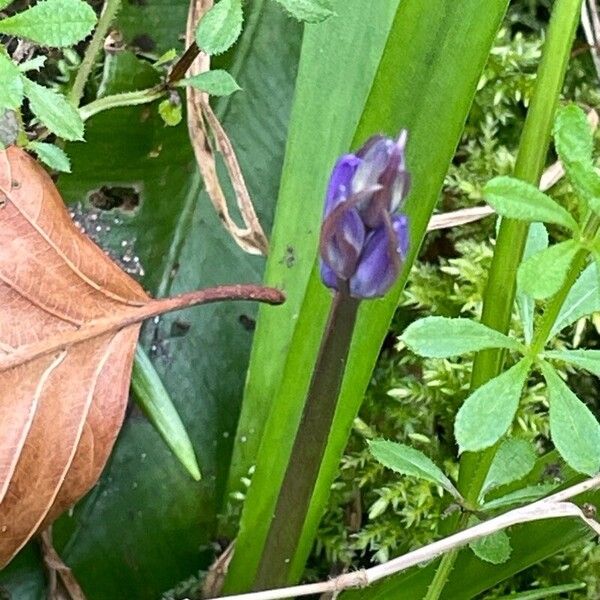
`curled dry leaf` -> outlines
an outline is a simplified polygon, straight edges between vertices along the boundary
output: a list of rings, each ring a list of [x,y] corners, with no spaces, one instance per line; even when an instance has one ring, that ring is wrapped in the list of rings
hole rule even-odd
[[[267,255],[268,250],[268,242],[257,216],[232,144],[226,132],[210,106],[208,95],[190,86],[186,89],[187,99],[188,126],[195,155],[209,197],[223,225],[238,245],[247,253]],[[221,154],[229,175],[236,198],[239,211],[244,222],[244,227],[239,227],[231,216],[225,195],[218,176],[214,150],[209,132],[214,146]],[[201,18],[213,5],[213,0],[192,0],[189,10],[186,37],[186,45],[191,48],[195,45],[194,28]],[[195,76],[210,69],[210,56],[199,51],[199,57],[190,68],[190,75]]]
[[[103,469],[122,422],[127,401],[132,362],[141,320],[170,310],[223,299],[246,299],[277,303],[283,301],[280,291],[252,286],[226,286],[153,301],[136,282],[118,268],[95,244],[75,228],[51,179],[23,150],[12,147],[0,152],[0,378],[0,567],[4,566],[39,529],[45,527],[91,488]]]

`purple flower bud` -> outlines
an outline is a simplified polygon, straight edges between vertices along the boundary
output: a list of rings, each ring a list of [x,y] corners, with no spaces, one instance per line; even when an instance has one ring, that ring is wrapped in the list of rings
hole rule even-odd
[[[399,273],[402,260],[408,252],[408,232],[407,217],[394,214],[408,193],[410,186],[410,177],[406,169],[405,156],[407,133],[404,129],[396,141],[382,136],[374,136],[357,153],[342,156],[335,165],[330,180],[326,198],[320,247],[322,280],[327,287],[338,290],[340,281],[348,282],[351,295],[360,298],[370,298],[383,295],[393,284]]]

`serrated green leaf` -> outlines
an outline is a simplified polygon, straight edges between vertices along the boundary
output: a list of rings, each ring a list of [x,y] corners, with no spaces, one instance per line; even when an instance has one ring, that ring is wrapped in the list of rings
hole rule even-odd
[[[328,0],[275,0],[280,4],[293,16],[299,20],[313,23],[322,21],[334,15],[334,13]]]
[[[461,453],[465,451],[477,452],[493,445],[507,432],[515,416],[519,403],[522,391],[530,366],[530,361],[522,360],[511,368],[479,388],[464,402],[457,415],[455,422],[455,436]]]
[[[541,485],[528,486],[505,495],[485,503],[482,508],[486,511],[490,511],[533,502],[551,493],[557,487],[553,484],[539,484]]]
[[[159,103],[158,107],[158,111],[165,124],[168,126],[176,126],[181,122],[183,117],[181,104],[172,102],[169,98]]]
[[[176,85],[181,86],[190,86],[214,96],[227,96],[241,89],[233,77],[226,70],[211,70],[182,80]]]
[[[6,109],[16,109],[20,108],[24,95],[22,75],[17,67],[10,58],[0,51],[0,114]]]
[[[536,457],[535,449],[530,441],[518,438],[508,438],[501,443],[495,455],[482,488],[481,495],[483,496],[490,490],[512,482],[517,481],[527,475],[534,468]]]
[[[595,375],[600,377],[600,350],[567,350],[563,351],[549,351],[545,353],[546,357],[566,362],[579,368],[586,370]]]
[[[30,109],[34,114],[50,131],[58,136],[70,141],[83,140],[84,124],[77,109],[63,96],[52,90],[25,78],[24,83],[25,94],[29,101]]]
[[[241,33],[243,20],[243,16],[241,0],[221,0],[216,4],[201,19],[196,30],[196,42],[201,49],[208,54],[213,55],[223,53],[235,43]]]
[[[434,358],[445,358],[483,349],[495,347],[519,350],[519,344],[516,340],[494,330],[478,322],[468,319],[433,316],[424,318],[414,322],[406,328],[400,339],[404,343],[414,352],[420,356]]]
[[[600,287],[598,286],[599,268],[597,264],[592,263],[583,271],[571,289],[565,300],[549,336],[552,337],[566,327],[583,317],[591,314],[600,310]]]
[[[552,366],[547,363],[542,363],[542,371],[548,387],[550,408],[550,434],[555,447],[567,463],[576,471],[590,475],[596,475],[600,470],[600,425],[589,409],[566,385]]]
[[[564,165],[568,165],[575,162],[587,164],[592,164],[592,157],[594,146],[594,142],[592,132],[585,113],[581,108],[574,104],[571,104],[560,109],[557,113],[554,129],[554,135],[555,147],[560,158]]]
[[[556,244],[531,256],[519,266],[517,277],[518,287],[534,299],[544,299],[552,296],[559,290],[567,275],[570,266],[580,246],[575,240],[567,240],[567,241]]]
[[[506,562],[510,557],[512,550],[509,537],[506,531],[499,531],[470,543],[469,546],[476,556],[482,560],[497,565]],[[472,517],[469,522],[470,527],[480,523],[479,519]]]
[[[173,453],[196,482],[202,478],[192,443],[177,411],[169,395],[146,353],[138,346],[131,381],[137,402]]]
[[[35,5],[24,11],[0,21],[0,33],[21,37],[42,45],[54,47],[66,47],[74,45],[85,38],[92,30],[96,22],[96,14],[90,5],[82,0],[42,0]]]
[[[403,444],[385,440],[368,441],[370,452],[382,465],[400,474],[417,477],[439,485],[456,498],[460,498],[460,494],[453,484],[443,472],[431,459],[421,452]]]
[[[492,179],[487,183],[483,191],[485,199],[496,211],[500,216],[526,221],[552,223],[563,226],[574,231],[578,229],[577,223],[569,212],[535,186],[515,178],[503,176]]]
[[[517,287],[516,300],[523,329],[525,342],[528,344],[532,341],[534,325],[535,301],[518,285]],[[549,244],[549,239],[547,230],[543,223],[532,223],[530,227],[527,241],[523,256],[523,260],[547,248]]]
[[[600,214],[600,177],[597,173],[593,164],[580,162],[576,162],[566,165],[566,170],[570,181],[578,195],[584,200],[594,213]]]
[[[70,173],[71,171],[71,164],[68,155],[59,147],[53,144],[33,141],[28,144],[27,148],[35,153],[42,162],[52,169],[63,172]]]

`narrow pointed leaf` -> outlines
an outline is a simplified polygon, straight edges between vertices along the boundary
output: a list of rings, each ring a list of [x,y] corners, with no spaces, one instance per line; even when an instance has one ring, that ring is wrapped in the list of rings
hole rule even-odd
[[[518,505],[534,502],[551,493],[557,487],[553,484],[539,484],[541,485],[528,486],[487,502],[483,506],[483,510],[488,511],[496,510]]]
[[[492,179],[484,188],[484,196],[486,200],[496,211],[500,216],[526,221],[552,223],[563,226],[572,230],[577,230],[577,224],[569,212],[535,186],[515,178],[503,176]]]
[[[529,295],[518,285],[517,289],[516,300],[523,328],[525,341],[528,345],[533,337],[535,306],[535,300]],[[543,223],[532,223],[530,227],[529,233],[523,257],[524,260],[548,247],[549,243],[548,233]]]
[[[553,245],[531,256],[520,265],[517,278],[519,288],[535,299],[546,299],[558,292],[567,275],[570,266],[579,248],[579,244],[573,239]]]
[[[578,472],[593,475],[597,474],[600,470],[600,425],[589,409],[565,384],[553,367],[546,363],[542,363],[542,371],[548,387],[550,408],[550,431],[552,440],[557,450],[569,465]]]
[[[536,459],[536,453],[532,443],[527,440],[518,438],[508,438],[501,443],[492,463],[481,492],[483,496],[492,489],[512,482],[517,481],[527,475],[534,467]]]
[[[438,358],[446,358],[484,349],[496,347],[518,350],[519,344],[516,340],[489,328],[482,324],[473,320],[461,318],[450,318],[434,316],[421,319],[409,325],[400,338],[411,350],[420,356]]]
[[[530,366],[528,361],[522,360],[508,370],[479,388],[468,398],[458,412],[455,423],[455,436],[461,452],[468,451],[477,452],[493,445],[507,432],[515,417],[522,391]]]
[[[131,382],[137,401],[149,420],[155,427],[171,450],[194,480],[198,481],[202,478],[191,440],[169,395],[146,353],[139,346],[136,351]]]
[[[240,35],[242,29],[243,17],[241,0],[220,0],[203,16],[198,25],[196,32],[196,42],[201,49],[208,54],[214,55],[223,53],[233,45]]]
[[[600,287],[598,284],[598,279],[600,268],[595,262],[586,267],[573,286],[567,296],[549,336],[550,338],[582,317],[589,315],[600,310]]]
[[[67,154],[60,148],[56,145],[42,142],[30,142],[27,146],[28,149],[34,152],[42,162],[52,169],[57,171],[69,173],[71,170],[70,160]]]
[[[563,595],[574,591],[586,589],[586,584],[583,582],[575,582],[570,584],[566,584],[536,589],[526,592],[520,592],[501,597],[497,600],[545,600]]]
[[[372,454],[382,465],[403,475],[412,476],[432,482],[442,487],[456,498],[460,497],[459,492],[443,472],[431,459],[421,452],[403,444],[385,440],[369,441],[369,448]]]
[[[600,350],[581,350],[549,351],[545,353],[546,357],[565,362],[582,369],[586,370],[595,375],[600,377]]]
[[[0,33],[21,37],[42,45],[54,47],[65,47],[74,45],[85,38],[90,33],[96,22],[96,14],[90,5],[82,0],[42,0],[34,6],[13,16],[0,20]]]

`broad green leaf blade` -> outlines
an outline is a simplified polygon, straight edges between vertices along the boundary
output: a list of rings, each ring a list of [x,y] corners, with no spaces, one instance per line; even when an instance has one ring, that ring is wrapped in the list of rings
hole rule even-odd
[[[512,423],[518,407],[523,387],[528,374],[531,363],[527,360],[521,360],[517,364],[479,388],[469,396],[460,409],[455,420],[455,437],[461,453],[467,451],[476,452],[492,446],[506,433]]]
[[[518,438],[508,438],[501,443],[492,463],[483,486],[481,494],[483,496],[492,489],[519,480],[524,477],[534,468],[536,459],[536,453],[532,443],[527,440]]]
[[[58,171],[67,173],[71,173],[71,166],[69,157],[63,150],[54,144],[39,142],[30,142],[27,146],[27,148],[35,153],[42,162],[52,169]]]
[[[319,337],[331,299],[319,280],[318,269],[313,269],[307,284],[309,269],[314,266],[323,194],[336,155],[356,147],[376,131],[394,135],[404,126],[412,132],[407,161],[413,177],[413,191],[405,206],[411,225],[411,248],[399,282],[385,299],[362,304],[332,432],[297,552],[290,564],[290,581],[296,581],[302,573],[343,452],[381,346],[440,191],[447,170],[455,150],[485,62],[507,6],[506,0],[476,1],[433,0],[425,4],[419,0],[402,0],[364,114],[352,144],[336,148],[322,141],[335,132],[342,114],[344,126],[356,121],[355,113],[333,110],[335,128],[323,121],[323,114],[330,114],[321,105],[313,120],[325,134],[307,130],[303,135],[313,137],[302,153],[286,156],[292,194],[287,200],[297,206],[295,213],[277,216],[290,225],[273,239],[271,257],[282,265],[269,282],[284,281],[289,304],[279,320],[272,320],[259,332],[264,353],[249,375],[256,397],[255,408],[268,397],[274,409],[264,434],[261,454],[248,462],[257,466],[245,505],[236,555],[231,563],[226,590],[248,589],[258,558],[249,555],[263,544],[268,524],[264,516],[272,513],[278,486],[281,482],[319,344]],[[340,16],[319,26],[325,34],[325,28],[347,20],[344,9],[355,8],[355,2],[338,2],[333,8]],[[365,14],[366,7],[381,15],[380,4],[359,2],[360,20],[371,25],[370,31],[380,31]],[[346,54],[345,65],[349,54],[357,58],[355,38],[351,49],[347,51],[348,38],[328,39]],[[340,69],[332,74],[344,90],[354,87],[341,78]],[[269,369],[265,385],[258,386],[257,370]],[[317,148],[319,161],[315,170],[308,148]],[[321,43],[317,49],[321,63],[328,54]],[[312,84],[309,104],[319,107]],[[336,151],[324,160],[324,149]],[[310,207],[297,201],[299,197],[305,198]],[[296,280],[290,289],[290,275]]]
[[[504,563],[509,560],[512,550],[509,537],[506,531],[499,531],[488,536],[479,539],[469,544],[469,546],[476,556],[483,561],[496,565]],[[479,523],[479,519],[471,518],[469,525],[473,526]]]
[[[535,300],[522,290],[520,286],[517,286],[516,300],[523,329],[525,342],[528,344],[532,341],[533,337],[535,306]],[[529,234],[524,252],[523,259],[524,260],[548,247],[549,241],[548,233],[543,223],[532,223],[529,230]]]
[[[549,336],[549,339],[553,337],[560,331],[573,323],[583,317],[591,314],[600,310],[600,287],[598,283],[600,268],[596,263],[588,265],[584,270],[571,289],[565,300]]]
[[[542,371],[548,387],[550,408],[550,431],[552,440],[559,453],[572,468],[579,472],[589,475],[596,475],[600,470],[600,425],[594,416],[584,403],[570,390],[557,373],[548,363],[542,363]]]
[[[223,53],[233,45],[239,37],[242,29],[243,17],[241,0],[219,0],[202,18],[197,26],[196,35],[196,42],[201,49],[208,54],[214,55]]]
[[[594,148],[594,141],[592,131],[583,110],[573,103],[558,110],[553,132],[554,136],[555,147],[561,161],[567,166],[572,163],[578,162],[583,164],[592,165],[592,156]]]
[[[23,82],[22,76],[18,68],[6,54],[0,48],[0,80],[2,84],[0,87],[0,115],[7,109],[19,109],[23,100],[24,95]]]
[[[493,179],[486,184],[483,191],[485,199],[496,211],[500,216],[526,221],[552,223],[563,226],[576,232],[578,227],[576,222],[569,212],[535,186],[513,177],[501,176]]]
[[[138,347],[132,374],[132,388],[138,403],[150,421],[161,435],[164,441],[194,480],[198,482],[201,478],[200,470],[192,444],[185,427],[170,397],[147,355],[142,349]]]
[[[588,371],[593,374],[600,377],[600,350],[567,350],[563,351],[549,351],[544,354],[548,358],[562,361]]]
[[[519,265],[517,279],[519,288],[535,299],[545,299],[551,297],[559,290],[567,275],[570,266],[580,246],[575,240],[570,240],[553,245],[531,256]]]
[[[573,582],[575,583],[554,586],[533,590],[526,592],[522,592],[511,594],[497,599],[499,600],[544,600],[560,596],[571,592],[585,589],[588,586],[583,582]]]
[[[508,507],[534,502],[549,494],[557,488],[554,484],[539,484],[541,485],[528,486],[505,495],[485,503],[482,508],[485,511],[489,511],[507,508]]]
[[[318,229],[329,172],[339,155],[348,150],[369,92],[397,6],[397,0],[382,5],[366,4],[362,0],[340,1],[335,5],[339,16],[316,26],[306,25],[281,185],[264,281],[285,290],[288,299],[279,311],[259,309],[259,314],[228,484],[228,494],[239,490],[241,479],[255,463],[260,441],[270,408],[282,378],[286,357],[317,251]],[[324,323],[327,314],[325,309],[314,315],[313,326],[316,332]],[[328,86],[314,86],[315,80],[326,81],[339,92],[332,95]],[[328,294],[319,286],[320,298],[327,302]],[[356,48],[360,49],[351,62],[346,59]],[[303,369],[304,355],[299,355]],[[341,114],[346,115],[342,121],[337,118]]]
[[[493,347],[506,348],[513,350],[519,350],[519,344],[516,340],[489,328],[473,320],[461,318],[450,318],[434,316],[421,319],[410,324],[399,339],[419,356],[437,358],[445,358]]]
[[[211,70],[192,77],[181,80],[177,85],[182,86],[190,86],[214,96],[227,96],[241,89],[233,77],[226,71],[222,70]]]
[[[403,444],[385,440],[375,440],[369,442],[369,448],[372,454],[382,465],[403,475],[413,476],[439,485],[456,498],[460,498],[460,494],[453,484],[443,472],[431,459],[421,452]]]
[[[292,15],[297,19],[308,22],[320,22],[335,14],[331,7],[331,0],[275,0],[280,4]]]
[[[83,140],[84,125],[77,110],[65,97],[50,89],[42,86],[28,79],[24,79],[25,85],[25,94],[28,99],[31,110],[40,121],[44,125],[53,133],[69,141]]]
[[[45,46],[58,47],[66,47],[74,45],[85,38],[92,30],[96,22],[96,14],[90,5],[82,0],[42,0],[34,6],[13,16],[0,20],[0,33],[24,38]]]

